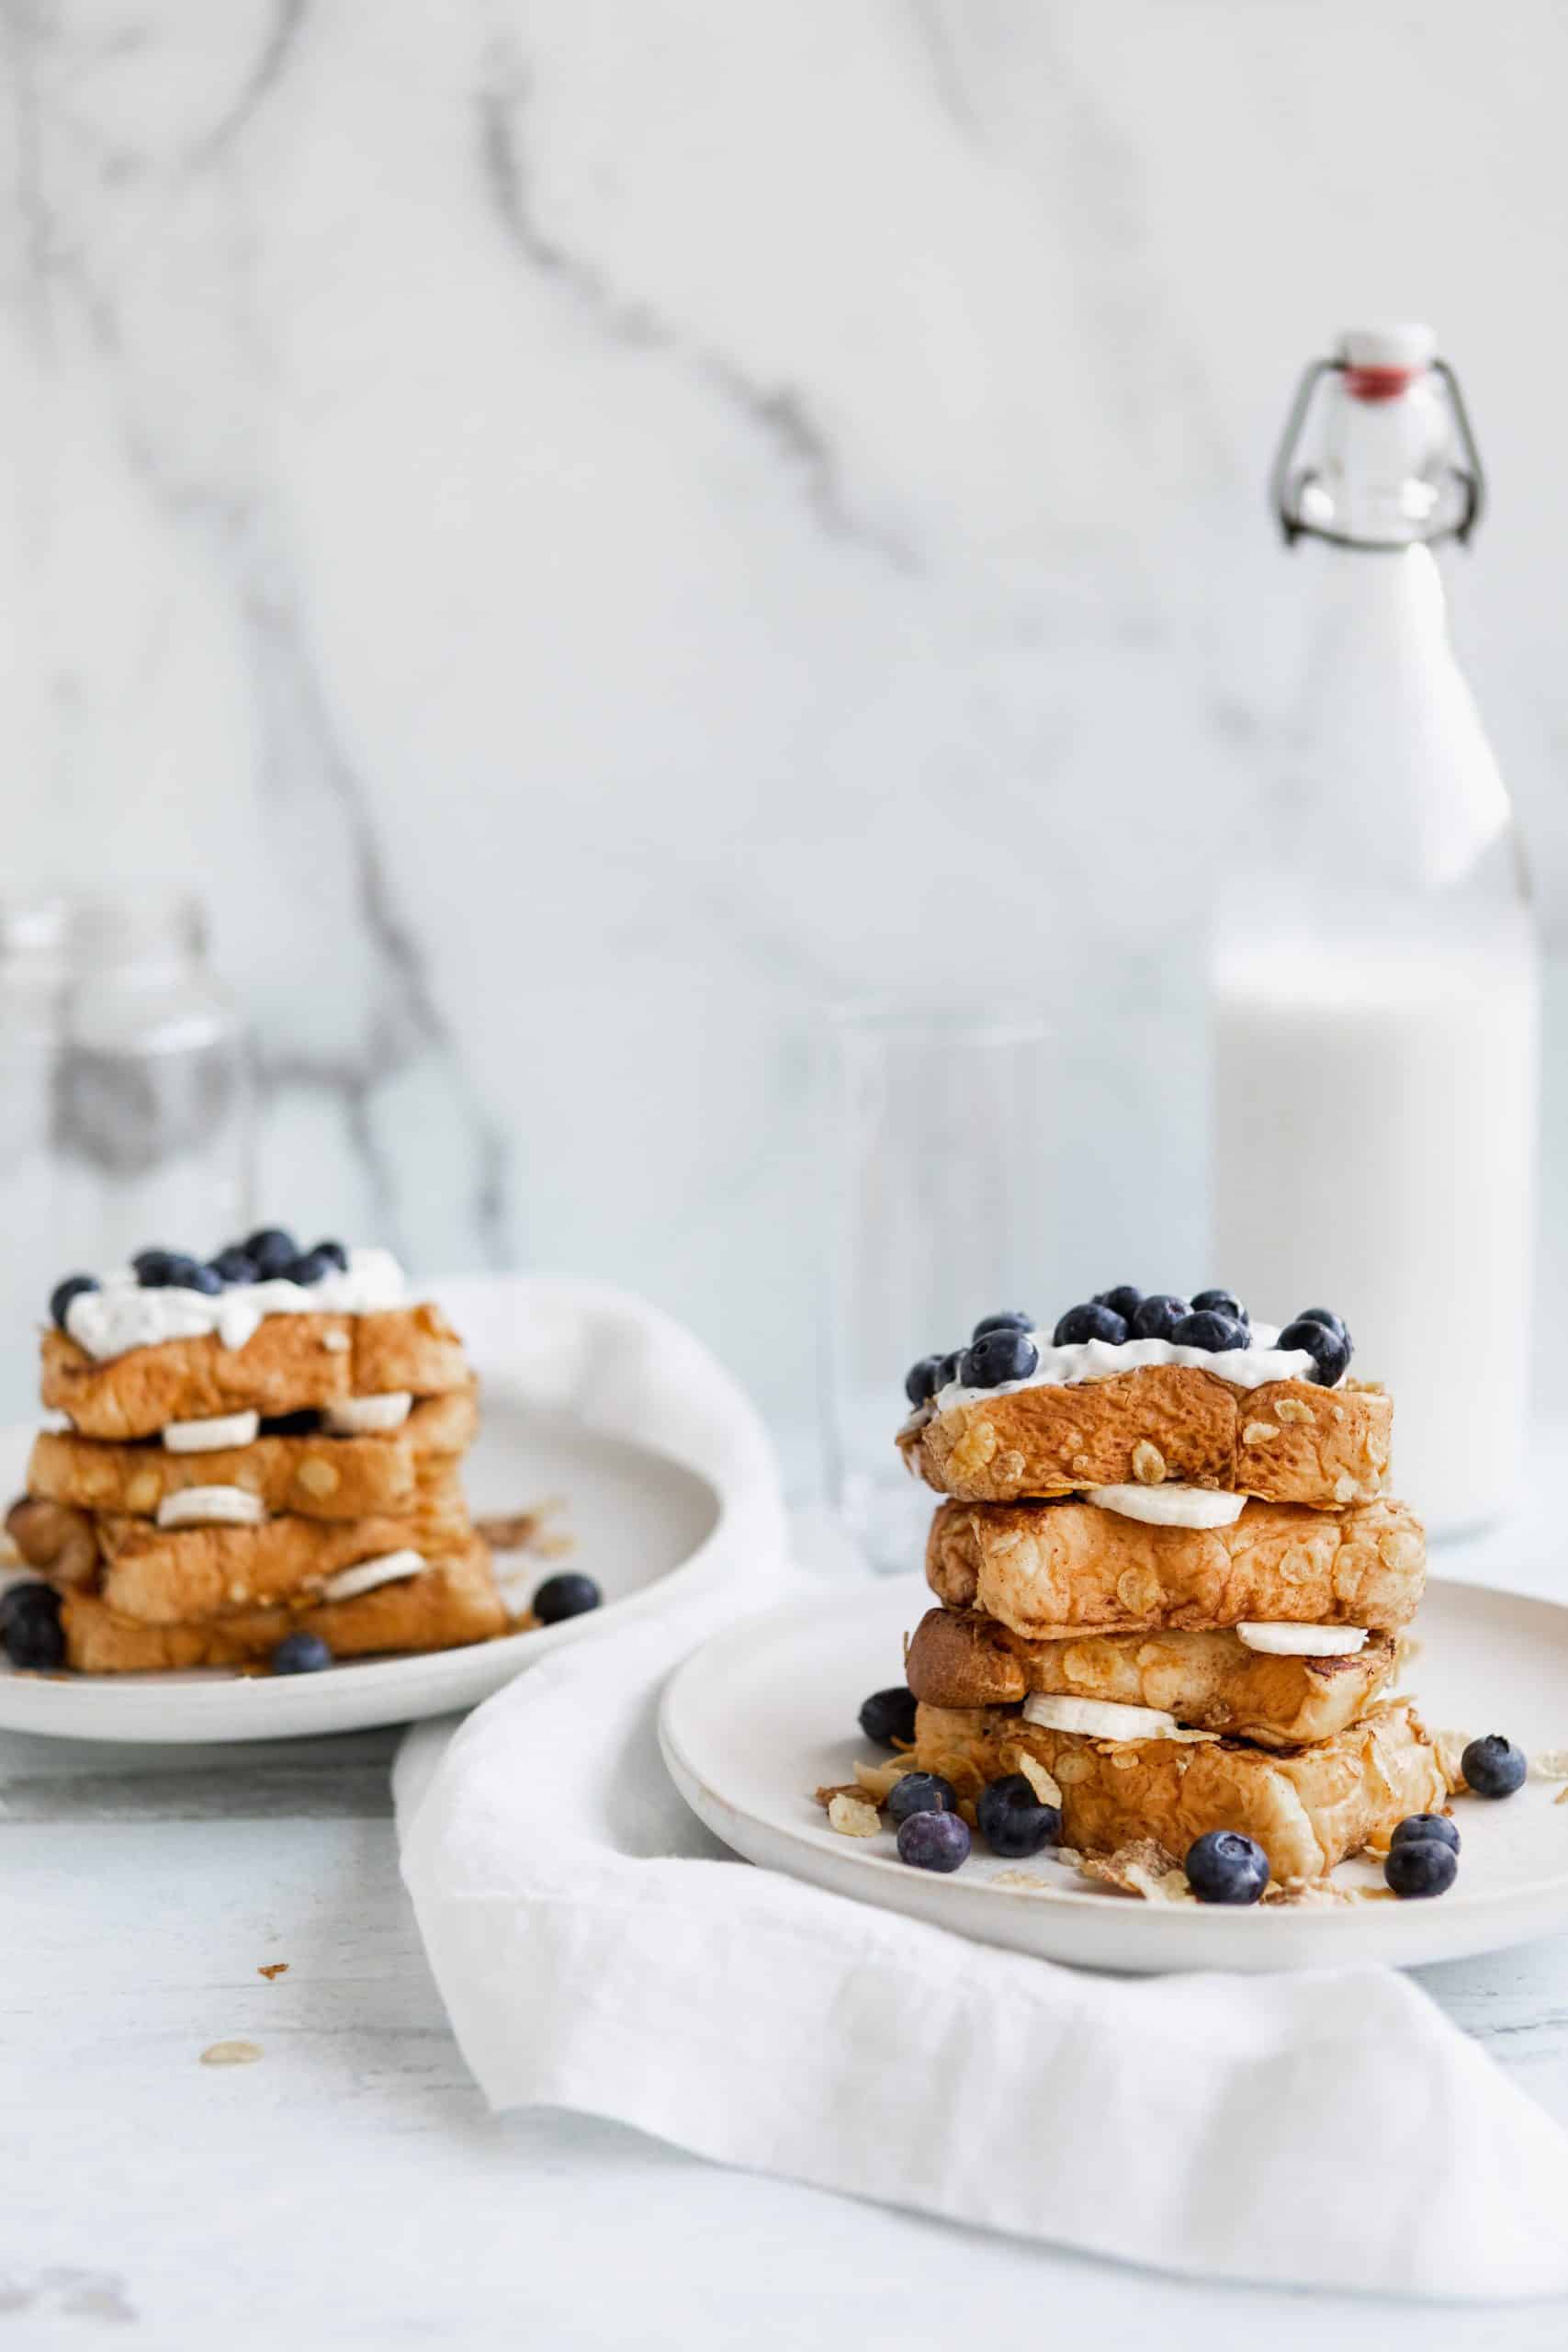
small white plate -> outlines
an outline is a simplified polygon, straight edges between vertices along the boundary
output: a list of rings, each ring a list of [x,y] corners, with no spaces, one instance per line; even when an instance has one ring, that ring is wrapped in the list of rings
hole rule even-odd
[[[549,1411],[492,1371],[482,1379],[482,1430],[464,1466],[465,1487],[476,1515],[512,1513],[556,1498],[561,1505],[551,1524],[574,1540],[570,1553],[556,1560],[499,1555],[502,1577],[519,1570],[535,1585],[559,1568],[593,1576],[605,1596],[601,1610],[554,1626],[444,1652],[345,1662],[317,1674],[287,1679],[205,1670],[129,1676],[44,1676],[17,1672],[0,1657],[0,1728],[115,1742],[222,1742],[328,1733],[416,1719],[469,1706],[487,1697],[554,1646],[592,1635],[603,1624],[671,1598],[710,1568],[721,1517],[720,1496],[708,1480],[661,1453],[587,1426],[569,1413]],[[26,1426],[0,1430],[0,1498],[22,1492],[33,1430]]]
[[[978,1838],[969,1862],[948,1877],[900,1864],[890,1830],[855,1840],[829,1830],[813,1789],[852,1781],[853,1760],[878,1755],[856,1731],[857,1707],[870,1691],[899,1681],[900,1636],[917,1624],[931,1599],[921,1578],[902,1577],[822,1592],[721,1632],[689,1659],[667,1689],[659,1723],[663,1755],[682,1795],[708,1827],[746,1859],[986,1941],[1055,1960],[1142,1973],[1211,1967],[1246,1971],[1376,1960],[1406,1965],[1461,1957],[1568,1928],[1568,1804],[1555,1805],[1562,1786],[1532,1780],[1503,1803],[1464,1796],[1453,1807],[1463,1845],[1456,1886],[1438,1899],[1313,1908],[1170,1905],[1088,1888],[1075,1872],[1042,1856],[1023,1866],[997,1861]],[[1407,1678],[1429,1729],[1502,1730],[1531,1753],[1568,1747],[1568,1607],[1437,1579],[1430,1583],[1416,1630],[1421,1646]],[[1051,1883],[1043,1890],[995,1884],[1005,1870],[1022,1868]],[[1371,1864],[1349,1862],[1337,1874],[1345,1884],[1382,1883]]]

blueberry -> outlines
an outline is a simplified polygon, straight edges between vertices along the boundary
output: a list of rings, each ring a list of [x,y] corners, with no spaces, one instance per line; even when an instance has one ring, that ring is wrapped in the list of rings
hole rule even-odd
[[[276,1279],[283,1276],[290,1264],[299,1254],[297,1243],[287,1230],[280,1228],[261,1228],[253,1233],[242,1246],[245,1253],[255,1264],[259,1280]]]
[[[1417,1839],[1436,1839],[1450,1846],[1456,1855],[1461,1849],[1459,1830],[1447,1816],[1428,1814],[1417,1814],[1402,1819],[1393,1830],[1390,1842],[1392,1849]]]
[[[941,1355],[932,1354],[921,1359],[911,1366],[905,1378],[905,1394],[910,1404],[917,1408],[928,1402],[935,1391],[938,1374],[944,1360]]]
[[[211,1269],[225,1285],[249,1284],[258,1280],[258,1271],[254,1262],[242,1246],[227,1245],[210,1262]]]
[[[1454,1847],[1437,1837],[1415,1838],[1392,1846],[1383,1866],[1386,1883],[1399,1898],[1430,1897],[1441,1894],[1452,1884],[1458,1871],[1458,1856]]]
[[[185,1255],[174,1255],[169,1259],[164,1286],[190,1290],[208,1295],[219,1295],[224,1287],[221,1276],[210,1267]]]
[[[1093,1295],[1092,1304],[1107,1306],[1130,1326],[1143,1301],[1144,1295],[1133,1285],[1122,1285]]]
[[[62,1665],[65,1656],[65,1639],[61,1622],[62,1597],[53,1588],[42,1582],[24,1582],[12,1586],[0,1600],[0,1641],[16,1668],[50,1671]]]
[[[318,1248],[295,1257],[283,1271],[282,1278],[304,1287],[310,1287],[324,1279],[328,1273],[335,1270],[335,1261]]]
[[[1250,1329],[1231,1317],[1213,1309],[1195,1309],[1178,1324],[1171,1336],[1178,1345],[1212,1352],[1245,1350],[1250,1343]]]
[[[976,1809],[979,1826],[995,1854],[1007,1859],[1023,1859],[1038,1853],[1043,1847],[1061,1843],[1062,1817],[1058,1807],[1040,1802],[1028,1780],[1021,1773],[1010,1775],[988,1783],[978,1799]]]
[[[1525,1752],[1499,1733],[1472,1740],[1461,1752],[1461,1768],[1464,1781],[1475,1795],[1497,1800],[1511,1795],[1521,1786],[1527,1775],[1528,1762]]]
[[[63,1332],[66,1329],[66,1311],[75,1297],[96,1291],[100,1286],[95,1277],[78,1273],[61,1282],[51,1295],[50,1312],[54,1324]]]
[[[957,1378],[962,1351],[955,1350],[943,1356],[941,1360],[935,1380],[935,1386],[938,1391]]]
[[[1292,1319],[1297,1322],[1303,1321],[1317,1322],[1346,1339],[1348,1345],[1349,1336],[1347,1327],[1341,1318],[1331,1310],[1321,1307],[1313,1307],[1303,1311]]]
[[[578,1572],[566,1572],[552,1576],[542,1582],[533,1595],[532,1612],[541,1624],[551,1625],[584,1614],[599,1607],[602,1600],[601,1589],[592,1577]]]
[[[985,1317],[975,1326],[971,1339],[976,1342],[990,1331],[1010,1329],[1032,1332],[1036,1327],[1033,1317],[1021,1310],[1004,1310]]]
[[[957,1812],[959,1800],[953,1785],[942,1776],[922,1771],[911,1771],[896,1782],[886,1801],[894,1824],[897,1826],[913,1814],[930,1811]]]
[[[317,1241],[309,1255],[325,1258],[331,1265],[338,1271],[346,1272],[348,1269],[348,1251],[344,1245],[334,1239],[328,1238]]]
[[[898,1826],[897,1842],[900,1860],[912,1867],[945,1873],[954,1871],[966,1860],[971,1849],[971,1833],[959,1814],[944,1811],[922,1811],[909,1815]]]
[[[1128,1337],[1126,1320],[1105,1305],[1092,1302],[1069,1308],[1057,1322],[1053,1336],[1053,1343],[1057,1346],[1078,1344],[1098,1339],[1111,1345],[1122,1344]]]
[[[1132,1338],[1170,1340],[1177,1327],[1191,1311],[1188,1300],[1172,1295],[1156,1294],[1144,1298],[1131,1321],[1130,1329]]]
[[[911,1745],[915,1736],[916,1698],[907,1686],[893,1686],[873,1693],[859,1709],[858,1720],[863,1736],[878,1746],[890,1747],[897,1743]]]
[[[1348,1369],[1352,1352],[1348,1334],[1335,1331],[1316,1320],[1302,1318],[1292,1322],[1280,1331],[1277,1344],[1280,1350],[1304,1350],[1314,1360],[1314,1372],[1308,1376],[1325,1386],[1334,1386]]]
[[[1250,1321],[1248,1311],[1230,1291],[1221,1288],[1211,1288],[1194,1295],[1191,1301],[1192,1310],[1216,1312],[1249,1329]]]
[[[141,1287],[165,1287],[168,1281],[168,1270],[177,1254],[160,1248],[151,1248],[139,1252],[130,1261]]]
[[[318,1408],[303,1408],[283,1414],[262,1417],[259,1432],[265,1435],[290,1436],[314,1434],[321,1425]]]
[[[962,1356],[958,1376],[966,1387],[994,1388],[1008,1381],[1026,1379],[1035,1372],[1039,1362],[1039,1349],[1032,1334],[1011,1328],[991,1330],[975,1342]]]
[[[1184,1869],[1196,1898],[1201,1903],[1240,1905],[1258,1901],[1269,1876],[1268,1859],[1258,1844],[1241,1833],[1218,1829],[1202,1835],[1188,1850]]]
[[[271,1667],[275,1674],[287,1676],[313,1673],[330,1667],[333,1662],[333,1654],[327,1643],[318,1635],[301,1631],[288,1635],[278,1642],[271,1654]]]

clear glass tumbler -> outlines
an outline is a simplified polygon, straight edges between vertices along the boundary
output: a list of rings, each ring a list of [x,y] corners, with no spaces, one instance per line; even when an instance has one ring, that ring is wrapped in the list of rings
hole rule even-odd
[[[1029,1008],[931,1006],[906,1001],[847,1008],[832,1017],[824,1055],[824,1162],[829,1188],[824,1318],[826,1485],[830,1501],[875,1568],[895,1572],[920,1566],[934,1498],[905,1470],[894,1436],[907,1411],[903,1377],[916,1358],[962,1344],[983,1314],[1014,1306],[1031,1309],[1055,1294],[1059,1250],[1053,1238],[1048,1124],[1050,1034],[1043,1015]]]

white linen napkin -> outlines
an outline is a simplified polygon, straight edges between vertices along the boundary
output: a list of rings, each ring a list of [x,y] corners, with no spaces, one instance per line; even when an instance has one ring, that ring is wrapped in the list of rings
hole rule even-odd
[[[400,1752],[394,1782],[404,1878],[457,2041],[491,2107],[556,2105],[623,2120],[709,2158],[1189,2275],[1461,2298],[1540,2296],[1568,2291],[1568,2138],[1405,1977],[1376,1966],[1267,1977],[1108,1978],[1006,1952],[734,1860],[689,1813],[664,1774],[654,1727],[667,1674],[708,1631],[787,1590],[775,1492],[736,1509],[750,1533],[750,1571],[543,1658],[463,1723],[416,1726]],[[616,1377],[623,1409],[660,1390],[667,1341],[707,1400],[679,1432],[697,1467],[704,1430],[766,1482],[770,1451],[746,1401],[688,1335],[614,1294],[592,1293],[640,1335],[641,1375]]]

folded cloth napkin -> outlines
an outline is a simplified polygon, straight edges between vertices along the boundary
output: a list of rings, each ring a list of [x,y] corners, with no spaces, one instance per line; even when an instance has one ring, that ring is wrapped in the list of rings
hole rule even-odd
[[[789,1590],[771,1496],[743,1517],[757,1537],[747,1572],[542,1659],[465,1721],[417,1726],[399,1755],[394,1785],[405,1882],[460,2046],[491,2107],[560,2106],[623,2120],[714,2159],[1186,2274],[1449,2297],[1526,2297],[1568,2291],[1568,2139],[1407,1978],[1373,1965],[1289,1975],[1129,1980],[1089,1974],[992,1948],[734,1860],[688,1812],[666,1777],[655,1737],[658,1698],[671,1668],[711,1629]],[[766,1478],[767,1442],[739,1442],[750,1408],[684,1333],[677,1351],[708,1402],[679,1432],[698,1467],[705,1418],[729,1453]],[[674,1327],[641,1321],[645,1382],[654,1393]]]

